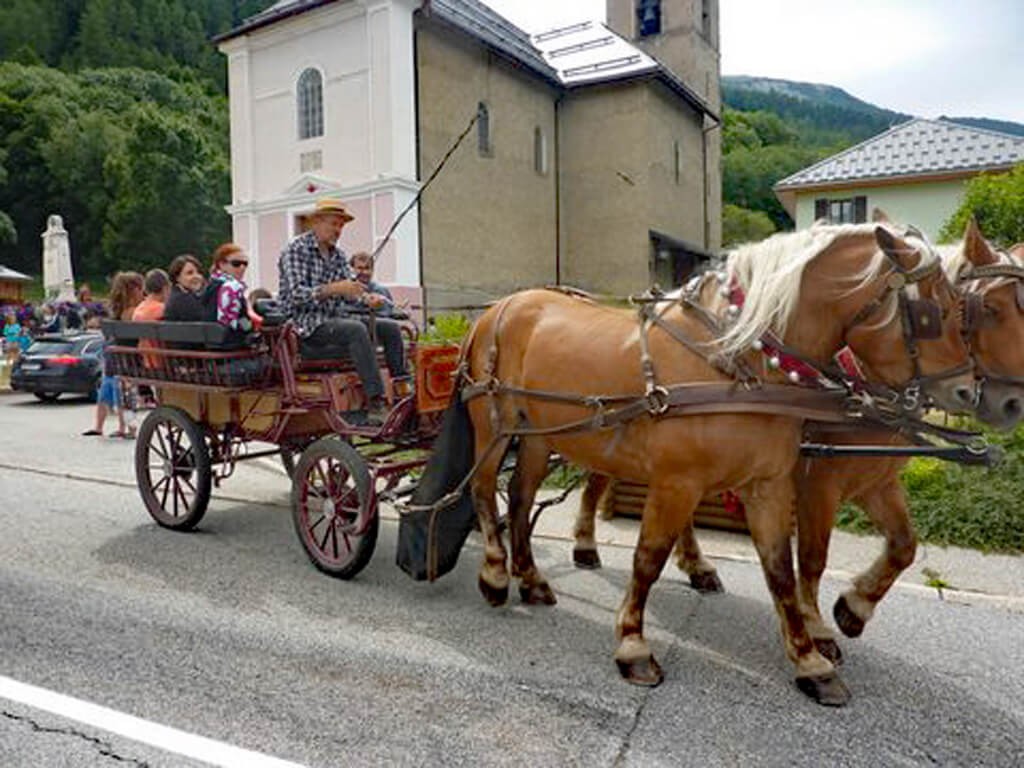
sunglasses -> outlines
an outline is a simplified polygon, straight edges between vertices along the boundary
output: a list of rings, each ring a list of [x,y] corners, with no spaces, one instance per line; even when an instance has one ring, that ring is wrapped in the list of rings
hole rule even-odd
[[[241,260],[233,259],[228,261],[231,266],[236,268],[249,266],[247,265],[249,264],[248,260]]]

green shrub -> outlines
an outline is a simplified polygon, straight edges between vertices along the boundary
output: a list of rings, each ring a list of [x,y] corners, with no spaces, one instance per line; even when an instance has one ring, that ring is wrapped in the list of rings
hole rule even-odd
[[[468,333],[472,324],[466,316],[458,313],[446,313],[432,317],[428,323],[427,327],[419,337],[420,344],[458,344]]]
[[[929,458],[914,458],[901,474],[915,527],[921,542],[972,548],[991,552],[1024,553],[1024,506],[1020,502],[1021,491],[1024,487],[1024,426],[1009,434],[986,433],[990,442],[1002,446],[1006,453],[1002,464],[992,469],[960,465]],[[863,512],[847,503],[837,516],[837,526],[854,533],[873,532],[874,527]]]

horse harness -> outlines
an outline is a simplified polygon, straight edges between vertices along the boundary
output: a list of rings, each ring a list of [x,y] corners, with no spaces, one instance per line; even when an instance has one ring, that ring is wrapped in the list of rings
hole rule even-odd
[[[977,280],[1006,278],[1004,279],[1015,280],[1016,304],[1019,311],[1024,312],[1024,267],[1014,263],[997,263],[969,268],[957,276],[957,282],[965,283]],[[964,300],[962,331],[965,341],[970,349],[973,336],[991,320],[990,312],[985,306],[985,294],[999,285],[992,283],[976,291],[967,291]],[[983,367],[977,359],[972,359],[979,383],[979,394],[986,381],[1024,387],[1024,377],[996,373]]]
[[[860,380],[851,383],[850,373],[833,364],[816,365],[785,345],[770,331],[753,343],[754,349],[768,356],[768,367],[786,373],[791,383],[764,382],[743,356],[726,359],[709,351],[712,344],[726,330],[720,319],[695,300],[710,272],[694,280],[678,300],[683,309],[693,314],[713,336],[712,342],[697,341],[663,317],[675,303],[656,290],[630,300],[639,307],[641,367],[645,387],[643,395],[582,395],[517,387],[501,382],[496,376],[502,318],[513,296],[500,302],[493,336],[481,380],[470,379],[465,359],[459,369],[462,401],[489,396],[492,426],[497,439],[514,436],[554,436],[617,427],[646,414],[652,417],[734,413],[779,415],[827,423],[854,423],[934,432],[929,424],[914,417],[920,405],[920,390],[932,382],[969,372],[970,363],[926,377],[920,372],[918,340],[936,338],[941,334],[942,310],[934,300],[909,298],[906,288],[934,274],[941,266],[934,262],[908,270],[891,258],[894,270],[881,294],[856,313],[845,332],[866,321],[885,305],[893,291],[897,294],[905,344],[913,366],[913,376],[900,390]],[[667,385],[659,384],[649,349],[649,331],[654,325],[733,381]],[[583,406],[593,411],[590,415],[552,427],[532,427],[525,424],[503,425],[496,400],[505,395]],[[723,296],[730,299],[729,316],[737,317],[743,294],[736,284],[720,289]],[[549,288],[583,300],[590,300],[584,292],[559,286]],[[956,430],[942,430],[944,437],[955,439]],[[792,386],[812,380],[817,386]]]

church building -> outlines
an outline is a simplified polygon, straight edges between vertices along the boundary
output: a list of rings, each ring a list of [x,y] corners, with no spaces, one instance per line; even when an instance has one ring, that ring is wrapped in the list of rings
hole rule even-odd
[[[228,61],[231,139],[233,237],[253,255],[249,285],[277,289],[277,257],[288,239],[301,231],[317,197],[341,197],[357,217],[343,232],[340,244],[347,252],[376,250],[436,168],[443,167],[379,252],[375,277],[401,298],[432,313],[483,303],[523,287],[562,283],[605,294],[626,295],[652,285],[673,286],[720,246],[720,103],[717,0],[607,0],[607,23],[585,21],[530,36],[478,0],[282,0],[216,40]]]

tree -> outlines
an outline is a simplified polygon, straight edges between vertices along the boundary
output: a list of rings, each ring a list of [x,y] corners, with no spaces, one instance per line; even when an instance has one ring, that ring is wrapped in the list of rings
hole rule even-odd
[[[177,73],[178,80],[142,70],[109,68],[68,74],[44,67],[29,67],[0,63],[0,145],[10,182],[0,186],[0,211],[7,212],[20,233],[41,232],[50,213],[61,213],[70,232],[74,270],[88,277],[98,277],[122,267],[141,268],[165,263],[179,251],[206,253],[229,236],[229,220],[222,207],[230,199],[228,155],[228,118],[225,98],[183,70]],[[10,253],[11,267],[37,272],[40,255],[38,238],[23,237]]]
[[[747,242],[761,241],[776,231],[775,224],[768,215],[760,211],[753,211],[730,204],[724,204],[722,215],[722,234],[723,246],[732,246]]]
[[[961,237],[969,218],[973,215],[986,238],[1005,248],[1024,241],[1024,163],[1016,165],[1009,173],[993,174],[981,174],[967,183],[963,202],[941,229],[940,240],[953,242]]]

